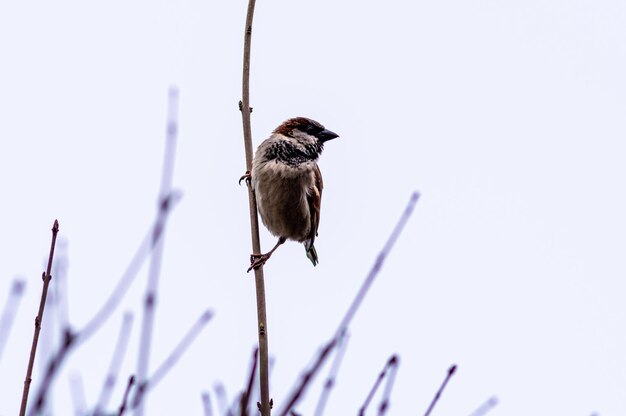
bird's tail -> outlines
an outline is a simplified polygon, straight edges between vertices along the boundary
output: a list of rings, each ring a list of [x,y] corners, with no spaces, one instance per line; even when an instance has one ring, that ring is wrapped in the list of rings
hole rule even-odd
[[[307,257],[312,263],[315,267],[318,263],[318,256],[315,248],[312,244],[308,249],[306,244],[305,243],[305,248]]]

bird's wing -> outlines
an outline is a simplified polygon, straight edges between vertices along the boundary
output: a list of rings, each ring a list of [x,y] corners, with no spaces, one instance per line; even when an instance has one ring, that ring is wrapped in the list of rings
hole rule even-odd
[[[309,238],[309,247],[312,246],[316,236],[319,224],[320,216],[321,202],[323,186],[323,181],[321,171],[316,163],[313,172],[314,180],[312,188],[309,190],[307,199],[309,205],[311,224]]]

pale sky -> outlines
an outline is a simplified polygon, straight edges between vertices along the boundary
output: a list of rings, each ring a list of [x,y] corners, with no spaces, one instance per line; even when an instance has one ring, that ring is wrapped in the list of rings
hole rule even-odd
[[[283,120],[295,116],[313,117],[341,137],[328,143],[320,161],[325,183],[317,249],[321,264],[313,268],[298,243],[281,246],[265,267],[270,353],[275,359],[270,391],[277,408],[321,344],[331,336],[414,189],[423,195],[415,212],[351,326],[350,342],[326,415],[355,415],[388,357],[396,352],[401,358],[389,415],[423,414],[451,363],[459,366],[432,415],[468,415],[492,395],[500,401],[489,415],[626,415],[626,280],[626,197],[624,191],[626,144],[626,2],[605,0],[445,1],[293,1],[257,2],[253,31],[251,99],[255,147]],[[25,293],[0,363],[0,416],[18,413],[52,222],[59,218],[61,256],[68,258],[69,316],[73,328],[81,328],[106,300],[154,218],[164,146],[167,90],[173,84],[180,88],[179,135],[173,186],[184,194],[167,227],[150,369],[155,370],[206,308],[216,315],[165,380],[147,398],[148,415],[202,415],[201,393],[223,382],[231,400],[244,384],[250,355],[257,338],[254,281],[246,272],[250,250],[247,191],[236,183],[245,170],[240,112],[242,48],[246,1],[111,2],[4,2],[0,4],[0,188],[2,192],[0,255],[0,311],[16,275],[27,280]],[[147,268],[143,268],[112,319],[96,335],[70,357],[56,381],[52,405],[56,415],[73,415],[68,379],[81,375],[88,406],[95,406],[125,311],[135,314],[130,343],[109,409],[119,406],[126,378],[135,371]],[[312,415],[328,365],[297,411]],[[57,341],[55,327],[44,327],[37,364],[44,364],[46,347]],[[50,325],[60,316],[50,304],[43,321]],[[269,250],[275,239],[262,228],[262,247]],[[35,369],[31,398],[37,389],[41,368]]]

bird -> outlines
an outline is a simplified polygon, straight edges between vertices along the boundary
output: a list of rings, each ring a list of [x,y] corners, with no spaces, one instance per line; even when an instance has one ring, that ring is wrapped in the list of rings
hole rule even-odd
[[[268,253],[251,255],[249,271],[260,267],[269,259],[276,249],[288,240],[304,243],[306,255],[315,267],[318,263],[318,256],[314,244],[319,225],[323,184],[322,174],[317,163],[326,142],[340,136],[326,128],[320,123],[307,117],[295,117],[285,121],[274,130],[268,139],[264,140],[258,147],[252,162],[252,170],[241,177],[240,182],[245,179],[252,188],[255,196],[259,213],[263,223],[270,233],[279,238],[276,244]]]

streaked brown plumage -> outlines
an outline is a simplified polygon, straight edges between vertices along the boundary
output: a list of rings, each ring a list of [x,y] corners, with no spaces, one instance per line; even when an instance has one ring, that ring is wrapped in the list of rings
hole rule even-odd
[[[251,174],[245,176],[251,177],[259,212],[263,223],[271,233],[279,238],[273,249],[264,254],[252,254],[249,270],[262,266],[276,249],[288,239],[304,243],[307,255],[314,265],[318,264],[318,259],[314,244],[319,225],[323,184],[322,176],[317,161],[323,149],[323,143],[339,136],[323,127],[319,122],[303,117],[296,117],[288,120],[275,129],[271,136],[259,145],[255,155]]]

